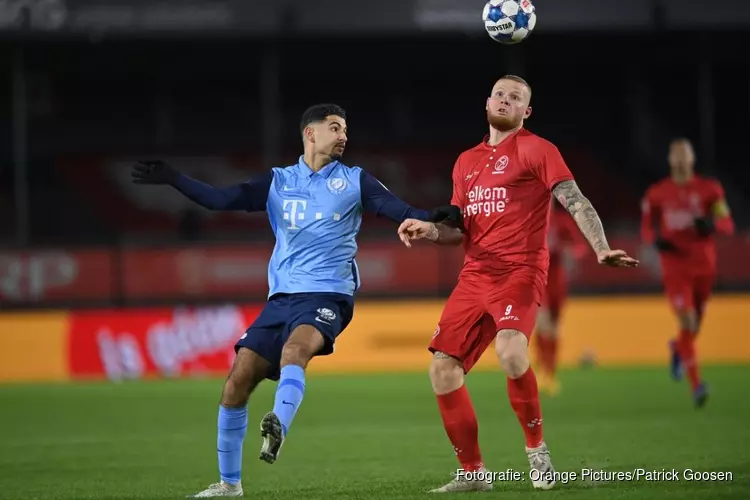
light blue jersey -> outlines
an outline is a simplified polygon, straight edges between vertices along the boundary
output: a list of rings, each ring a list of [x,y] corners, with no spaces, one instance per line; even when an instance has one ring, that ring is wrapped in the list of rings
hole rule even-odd
[[[268,271],[269,297],[282,293],[286,294],[320,292],[354,295],[361,284],[355,256],[358,248],[356,240],[365,211],[385,216],[399,223],[408,218],[427,220],[428,212],[410,207],[392,194],[378,181],[358,166],[350,167],[336,160],[315,173],[306,163],[301,155],[297,164],[282,168],[273,168],[268,174],[239,185],[219,190],[182,175],[176,187],[193,200],[208,208],[226,210],[266,211],[276,240]]]
[[[273,181],[268,195],[267,208],[270,223],[277,240],[269,265],[269,296],[279,293],[329,292],[353,295],[360,286],[359,274],[355,257],[358,249],[356,238],[361,226],[363,211],[361,184],[362,169],[333,161],[315,174],[300,157],[299,164],[290,167],[273,169]]]

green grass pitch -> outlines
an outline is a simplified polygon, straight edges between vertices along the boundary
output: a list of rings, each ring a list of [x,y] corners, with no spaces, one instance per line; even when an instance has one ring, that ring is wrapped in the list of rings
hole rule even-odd
[[[222,380],[179,380],[173,381],[0,386],[0,499],[80,500],[85,499],[176,499],[194,493],[216,480],[216,412]],[[495,483],[495,492],[470,494],[486,498],[655,499],[750,499],[750,366],[746,367],[708,367],[704,371],[712,392],[707,408],[694,410],[685,383],[672,383],[665,368],[572,370],[561,373],[562,393],[556,398],[542,397],[545,432],[557,470],[580,473],[584,469],[616,471],[649,470],[684,470],[732,472],[732,480],[719,482],[659,481],[596,481],[576,479],[547,492],[533,491],[529,481]],[[276,465],[259,462],[259,418],[272,407],[275,385],[267,382],[252,396],[250,425],[245,444],[243,480],[246,498],[279,499],[424,499],[427,491],[448,481],[458,465],[444,432],[426,373],[390,375],[310,375],[306,396]],[[498,372],[471,373],[468,382],[480,422],[480,438],[487,467],[496,471],[528,471],[522,433],[507,400],[505,380]]]

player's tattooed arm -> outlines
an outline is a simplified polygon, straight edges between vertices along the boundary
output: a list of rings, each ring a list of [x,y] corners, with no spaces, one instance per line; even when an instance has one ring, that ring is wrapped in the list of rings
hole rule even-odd
[[[600,217],[589,200],[583,194],[575,181],[569,180],[558,183],[552,190],[554,196],[567,210],[575,220],[579,228],[591,246],[597,254],[610,250],[609,246]]]
[[[460,245],[463,240],[463,232],[458,228],[447,225],[442,223],[433,224],[427,239],[439,245]]]

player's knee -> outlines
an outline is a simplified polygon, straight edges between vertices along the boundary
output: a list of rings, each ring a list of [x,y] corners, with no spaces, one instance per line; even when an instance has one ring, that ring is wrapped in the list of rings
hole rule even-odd
[[[225,382],[222,393],[221,404],[226,407],[241,407],[246,405],[250,395],[257,386],[265,377],[269,370],[270,364],[256,353],[246,348],[241,348],[234,362],[231,370]]]
[[[227,378],[225,382],[222,394],[221,404],[226,407],[242,407],[247,405],[250,395],[258,384],[260,379],[254,375],[252,370],[233,370]]]
[[[282,366],[291,364],[306,367],[313,355],[312,348],[307,344],[300,342],[290,341],[285,344],[282,350],[281,361]]]
[[[436,352],[433,356],[429,370],[429,374],[433,389],[436,394],[446,394],[458,389],[464,384],[464,374],[463,367],[460,361],[441,352]]]
[[[536,324],[537,330],[539,335],[545,337],[549,337],[554,326],[550,312],[548,309],[541,309],[537,315]]]
[[[558,330],[557,324],[553,323],[553,325],[552,323],[547,331],[547,337],[551,339],[556,339],[558,336],[559,328]]]
[[[252,390],[251,383],[249,380],[239,380],[235,377],[229,376],[225,382],[223,389],[221,401],[222,406],[231,408],[234,407],[241,407],[246,405]]]
[[[324,347],[325,341],[323,335],[315,328],[309,325],[301,325],[293,332],[282,348],[281,357],[281,366],[292,365],[296,365],[306,367],[312,357]]]
[[[509,377],[514,378],[521,376],[527,371],[530,365],[528,350],[528,342],[525,336],[520,332],[513,330],[504,330],[498,333],[498,338],[496,342],[496,352],[499,361],[503,369]]]
[[[537,323],[536,328],[536,335],[543,338],[550,339],[554,339],[558,337],[558,326],[554,323]]]
[[[498,354],[500,363],[503,369],[509,377],[514,378],[521,376],[527,371],[530,365],[530,362],[528,354],[525,350],[509,348]]]
[[[681,329],[696,333],[698,329],[698,316],[695,310],[689,309],[691,310],[683,310],[678,313],[678,321]]]

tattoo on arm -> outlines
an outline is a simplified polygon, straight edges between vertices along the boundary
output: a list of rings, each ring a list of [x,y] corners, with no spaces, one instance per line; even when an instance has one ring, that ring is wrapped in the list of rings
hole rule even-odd
[[[597,253],[610,250],[603,227],[602,223],[596,211],[589,200],[584,196],[575,181],[570,180],[561,182],[554,187],[553,194],[561,204],[564,206],[574,219],[582,233],[586,238],[593,249]]]
[[[446,225],[442,223],[434,224],[434,230],[428,237],[428,239],[439,245],[459,245],[463,240],[463,234],[460,229]]]

